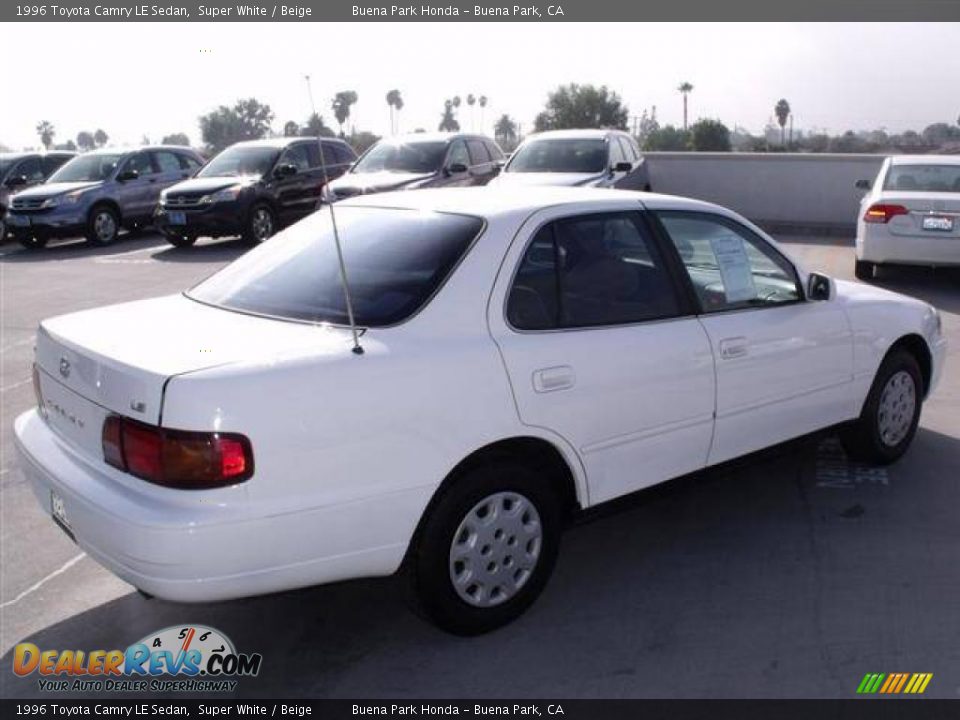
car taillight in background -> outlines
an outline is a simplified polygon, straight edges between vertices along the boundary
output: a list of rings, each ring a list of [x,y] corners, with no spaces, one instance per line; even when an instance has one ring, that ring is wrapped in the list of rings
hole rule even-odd
[[[871,206],[866,212],[863,219],[868,223],[875,223],[886,224],[894,217],[901,215],[909,215],[909,210],[902,205],[879,203]]]
[[[155,484],[182,489],[208,489],[235,484],[249,479],[254,472],[252,449],[248,439],[242,435],[227,433],[212,433],[172,430],[149,425],[116,415],[106,417],[102,431],[102,446],[105,463]]]

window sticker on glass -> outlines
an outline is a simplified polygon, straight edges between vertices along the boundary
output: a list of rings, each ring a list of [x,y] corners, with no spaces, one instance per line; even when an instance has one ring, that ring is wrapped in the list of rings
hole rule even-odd
[[[723,283],[727,302],[742,302],[757,297],[749,260],[745,250],[742,238],[732,234],[723,234],[710,237],[711,246],[716,257]]]

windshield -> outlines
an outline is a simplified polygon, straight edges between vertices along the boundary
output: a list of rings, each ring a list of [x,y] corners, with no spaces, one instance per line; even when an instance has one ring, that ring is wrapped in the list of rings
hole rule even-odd
[[[884,182],[883,190],[892,190],[922,192],[937,192],[960,193],[960,164],[954,165],[941,164],[937,165],[891,165]]]
[[[99,153],[89,155],[79,156],[69,161],[49,178],[48,183],[67,182],[96,182],[103,181],[109,178],[116,168],[123,154],[104,154]]]
[[[16,157],[14,156],[9,156],[5,157],[0,154],[0,178],[1,180],[12,166],[15,161]]]
[[[390,142],[380,142],[365,154],[354,167],[353,172],[376,172],[383,171],[413,173],[432,173],[439,170],[445,156],[447,143],[443,141],[425,142],[398,143]]]
[[[596,173],[604,171],[607,165],[607,152],[606,141],[600,138],[586,139],[568,138],[566,139],[546,139],[530,141],[521,146],[514,155],[507,169],[508,172],[533,172]]]
[[[281,149],[274,147],[268,147],[234,146],[223,151],[215,157],[198,173],[198,177],[249,176],[262,176],[268,173],[279,155]]]
[[[481,230],[482,220],[476,217],[401,209],[338,207],[336,217],[356,321],[361,326],[384,326],[401,322],[419,310],[437,290]],[[329,212],[317,212],[245,255],[186,293],[193,299],[234,310],[305,321],[346,325],[348,320]]]

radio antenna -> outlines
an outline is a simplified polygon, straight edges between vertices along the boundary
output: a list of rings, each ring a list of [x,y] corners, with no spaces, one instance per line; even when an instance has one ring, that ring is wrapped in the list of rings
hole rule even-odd
[[[319,201],[321,205],[326,201],[328,205],[339,266],[340,275],[348,318],[352,334],[353,342],[352,352],[357,355],[362,355],[364,350],[359,341],[359,334],[355,318],[344,258],[335,216],[333,197],[329,189],[329,177],[326,164],[326,160],[321,132],[322,127],[319,122],[319,117],[314,114],[318,119],[318,145],[324,182]]]

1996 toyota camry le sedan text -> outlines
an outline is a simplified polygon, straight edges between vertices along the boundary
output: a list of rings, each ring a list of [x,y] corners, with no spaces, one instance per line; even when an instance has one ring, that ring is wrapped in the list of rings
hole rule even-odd
[[[612,190],[479,188],[383,194],[346,199],[334,206],[362,353],[354,350],[329,207],[292,226],[184,294],[81,312],[44,321],[37,334],[35,380],[39,407],[18,417],[15,428],[22,464],[41,505],[92,557],[139,589],[175,601],[210,601],[406,570],[424,612],[446,630],[469,635],[504,625],[531,605],[551,575],[565,518],[573,511],[832,425],[842,425],[846,447],[859,458],[887,464],[903,455],[915,434],[922,403],[941,375],[945,349],[938,312],[923,302],[861,284],[841,282],[800,268],[757,228],[724,208],[692,200]]]

